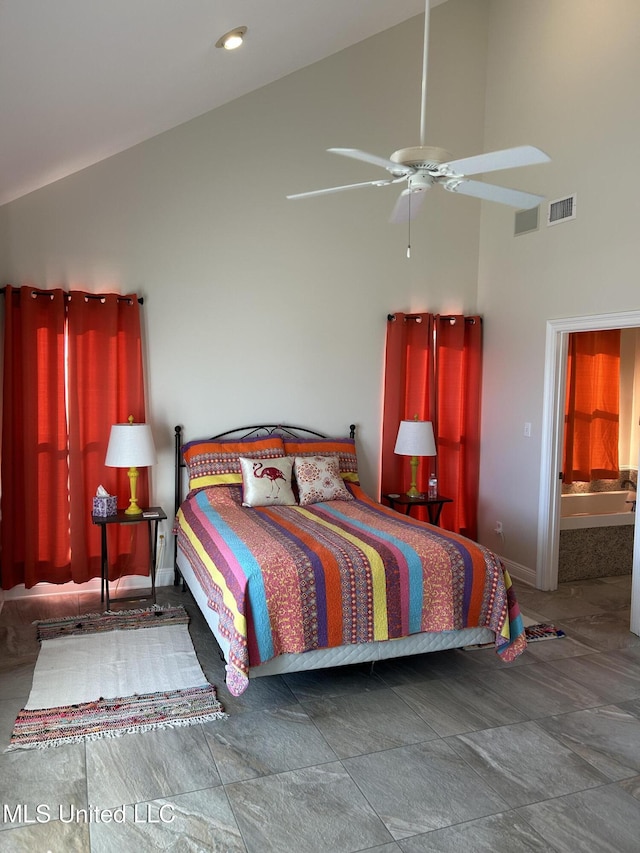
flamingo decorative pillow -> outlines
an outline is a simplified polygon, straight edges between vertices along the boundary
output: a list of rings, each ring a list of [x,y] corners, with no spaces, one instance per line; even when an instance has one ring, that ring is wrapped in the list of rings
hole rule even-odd
[[[339,461],[336,456],[295,457],[295,473],[299,494],[299,502],[301,506],[327,501],[338,500],[348,501],[353,499],[352,495],[347,489],[340,473]]]
[[[292,478],[293,458],[284,456],[262,460],[258,460],[254,458],[239,457],[242,474],[243,491],[242,506],[253,507],[276,505],[296,505],[296,500],[292,490]]]

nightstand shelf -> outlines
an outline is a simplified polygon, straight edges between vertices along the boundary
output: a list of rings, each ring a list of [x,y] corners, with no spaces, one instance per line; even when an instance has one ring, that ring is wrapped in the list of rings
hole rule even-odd
[[[156,601],[156,566],[158,522],[167,518],[166,514],[161,507],[151,507],[143,510],[143,514],[129,515],[122,511],[110,516],[99,516],[92,514],[92,522],[101,527],[101,602],[106,602],[106,611],[110,610],[109,579],[109,570],[107,538],[107,525],[112,524],[128,524],[147,523],[149,539],[151,595],[133,595],[113,599],[114,601],[141,600],[151,597],[155,605]]]

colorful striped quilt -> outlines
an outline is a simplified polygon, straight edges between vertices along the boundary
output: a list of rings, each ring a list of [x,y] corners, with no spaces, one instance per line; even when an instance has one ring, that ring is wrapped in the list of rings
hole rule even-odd
[[[247,687],[249,669],[280,654],[397,638],[421,632],[446,631],[484,625],[496,633],[496,650],[504,660],[511,661],[526,648],[523,624],[508,574],[495,554],[469,539],[402,515],[369,499],[358,485],[347,484],[356,500],[324,502],[307,506],[276,506],[249,508],[241,506],[241,487],[233,485],[205,488],[191,493],[177,514],[178,543],[219,618],[220,631],[230,644],[227,686],[237,696]]]

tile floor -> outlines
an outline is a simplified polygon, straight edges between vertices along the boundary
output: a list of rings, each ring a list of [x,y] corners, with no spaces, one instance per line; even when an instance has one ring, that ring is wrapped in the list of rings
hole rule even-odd
[[[522,608],[535,618],[553,620],[567,631],[567,639],[534,643],[516,663],[505,666],[491,650],[441,652],[377,665],[373,673],[365,666],[256,679],[242,697],[232,698],[224,688],[222,668],[204,621],[188,595],[167,587],[158,592],[161,603],[183,603],[192,615],[191,631],[202,665],[230,715],[226,720],[187,728],[170,729],[40,751],[0,752],[0,851],[122,853],[135,850],[289,852],[461,853],[539,851],[636,853],[640,848],[640,638],[629,633],[630,578],[566,583],[554,594],[516,585]],[[27,700],[37,651],[34,619],[99,609],[96,598],[84,595],[8,601],[0,614],[0,750],[7,744],[15,715]],[[111,824],[102,819],[106,809],[115,809]]]

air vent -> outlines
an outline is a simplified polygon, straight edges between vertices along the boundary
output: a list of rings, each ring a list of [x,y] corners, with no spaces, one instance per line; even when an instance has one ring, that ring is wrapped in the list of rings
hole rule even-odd
[[[517,236],[538,230],[539,218],[539,205],[533,208],[517,211],[515,215],[515,222],[514,235]]]
[[[548,226],[555,225],[576,218],[576,194],[567,197],[555,200],[549,203],[547,223]]]

